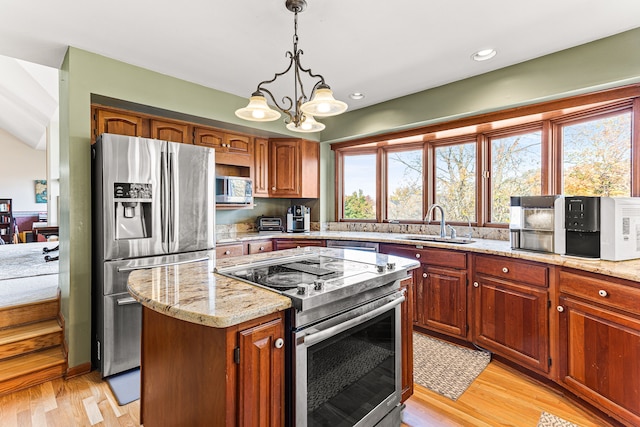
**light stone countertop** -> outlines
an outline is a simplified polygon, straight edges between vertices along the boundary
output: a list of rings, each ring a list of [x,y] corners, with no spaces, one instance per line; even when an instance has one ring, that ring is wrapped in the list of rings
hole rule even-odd
[[[131,295],[144,306],[171,317],[207,326],[222,328],[231,326],[292,307],[290,298],[256,286],[215,273],[213,264],[210,260],[133,271],[128,278],[128,288]],[[215,268],[222,268],[283,257],[311,255],[316,253],[373,263],[386,263],[389,258],[396,263],[396,269],[410,269],[418,267],[419,263],[415,260],[370,252],[313,247],[299,248],[230,258],[218,261]]]
[[[399,233],[370,232],[332,231],[314,231],[306,233],[263,233],[253,232],[219,235],[216,241],[220,244],[274,238],[343,240],[352,241],[365,241],[395,244],[403,244],[415,247],[427,247],[442,248],[477,253],[495,255],[556,265],[619,278],[640,282],[640,259],[614,262],[601,260],[519,250],[511,250],[509,241],[473,238],[474,243],[464,244],[457,244],[437,242],[418,242],[405,239],[406,235]]]

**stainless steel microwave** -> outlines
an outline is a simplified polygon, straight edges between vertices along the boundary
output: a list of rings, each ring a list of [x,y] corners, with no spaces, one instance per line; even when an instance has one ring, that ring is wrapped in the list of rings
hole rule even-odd
[[[216,203],[223,204],[253,204],[253,186],[251,178],[232,176],[216,176]]]

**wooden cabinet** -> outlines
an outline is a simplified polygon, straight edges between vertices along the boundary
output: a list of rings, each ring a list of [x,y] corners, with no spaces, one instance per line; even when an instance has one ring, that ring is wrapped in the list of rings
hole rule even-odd
[[[216,245],[216,259],[221,259],[243,255],[244,254],[243,243],[233,243],[231,244],[220,244]]]
[[[255,138],[254,143],[254,165],[253,170],[254,192],[255,197],[269,197],[269,142],[267,139]]]
[[[253,138],[248,136],[231,134],[218,129],[200,126],[195,126],[193,133],[194,144],[210,147],[216,150],[215,158],[216,163],[234,165],[238,166],[253,167]]]
[[[13,243],[13,237],[14,231],[13,222],[14,222],[12,212],[12,199],[0,199],[0,238],[6,243]]]
[[[298,139],[271,139],[269,143],[269,174],[270,196],[275,197],[302,198],[319,198],[319,143]]]
[[[248,322],[227,328],[214,328],[177,319],[143,307],[143,318],[141,364],[141,424],[157,427],[182,425],[197,426],[265,426],[274,427],[283,425],[284,407],[284,368],[286,347],[282,345],[284,338],[284,312],[279,312]]]
[[[467,338],[468,332],[467,297],[467,255],[463,252],[432,248],[420,248],[401,245],[386,245],[381,245],[381,252],[419,260],[421,265],[415,285],[414,325],[459,338]]]
[[[265,252],[271,252],[273,249],[273,244],[271,240],[267,240],[263,241],[247,242],[247,249],[246,254],[253,254]]]
[[[273,244],[274,250],[281,250],[288,249],[305,247],[310,246],[320,246],[322,247],[326,246],[325,240],[299,239],[274,239]]]
[[[192,139],[189,130],[189,125],[185,123],[176,122],[152,119],[150,122],[150,138],[181,143],[185,143],[192,144]]]
[[[476,344],[508,358],[524,366],[545,374],[549,373],[549,316],[548,267],[544,265],[494,256],[476,255],[474,261],[474,280],[472,294],[474,307],[473,340]]]
[[[574,271],[562,270],[559,275],[559,287],[560,295],[558,304],[560,357],[559,365],[560,381],[565,387],[628,425],[640,425],[640,330],[640,287],[635,283]]]
[[[147,136],[144,127],[144,121],[142,117],[133,113],[128,113],[116,110],[102,109],[94,109],[94,131],[92,137],[94,142],[97,137],[103,133],[107,133],[131,136]]]
[[[260,426],[279,427],[284,425],[284,391],[285,387],[284,376],[285,369],[284,336],[284,319],[280,317],[266,323],[242,330],[238,333],[237,362],[239,366],[238,373],[238,426]]]
[[[411,271],[411,276],[401,282],[401,288],[405,290],[405,300],[401,305],[401,329],[402,351],[401,357],[402,361],[402,402],[406,401],[413,393],[413,386],[414,382],[413,377],[413,309],[414,287],[414,277],[415,273]]]

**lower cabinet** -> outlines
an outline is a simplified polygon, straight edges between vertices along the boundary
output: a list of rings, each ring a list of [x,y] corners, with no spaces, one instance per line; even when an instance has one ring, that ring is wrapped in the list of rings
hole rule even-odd
[[[510,359],[526,367],[544,374],[548,374],[550,365],[549,352],[549,299],[547,286],[548,280],[548,268],[543,265],[499,257],[481,255],[475,257],[473,291],[474,318],[472,329],[473,341],[480,346]]]
[[[401,326],[402,352],[401,356],[402,360],[402,402],[406,401],[413,393],[413,386],[414,382],[413,377],[413,309],[414,287],[414,278],[410,277],[402,281],[401,287],[406,290],[405,299],[401,306]]]
[[[141,423],[149,427],[186,425],[191,426],[257,426],[278,427],[284,425],[284,377],[285,347],[281,345],[284,338],[284,313],[277,313],[228,328],[213,328],[176,319],[143,307],[143,322],[141,364]]]
[[[576,272],[560,271],[560,295],[558,304],[560,356],[559,367],[560,381],[565,387],[626,424],[634,426],[640,425],[640,288],[633,284]]]

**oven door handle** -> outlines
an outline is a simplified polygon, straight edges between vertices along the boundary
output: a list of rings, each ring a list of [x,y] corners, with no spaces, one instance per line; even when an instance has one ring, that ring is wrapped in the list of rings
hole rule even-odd
[[[304,338],[304,342],[305,346],[309,347],[330,337],[338,334],[353,327],[357,326],[391,309],[405,301],[404,293],[403,295],[384,305],[362,315],[326,329],[306,336]]]

